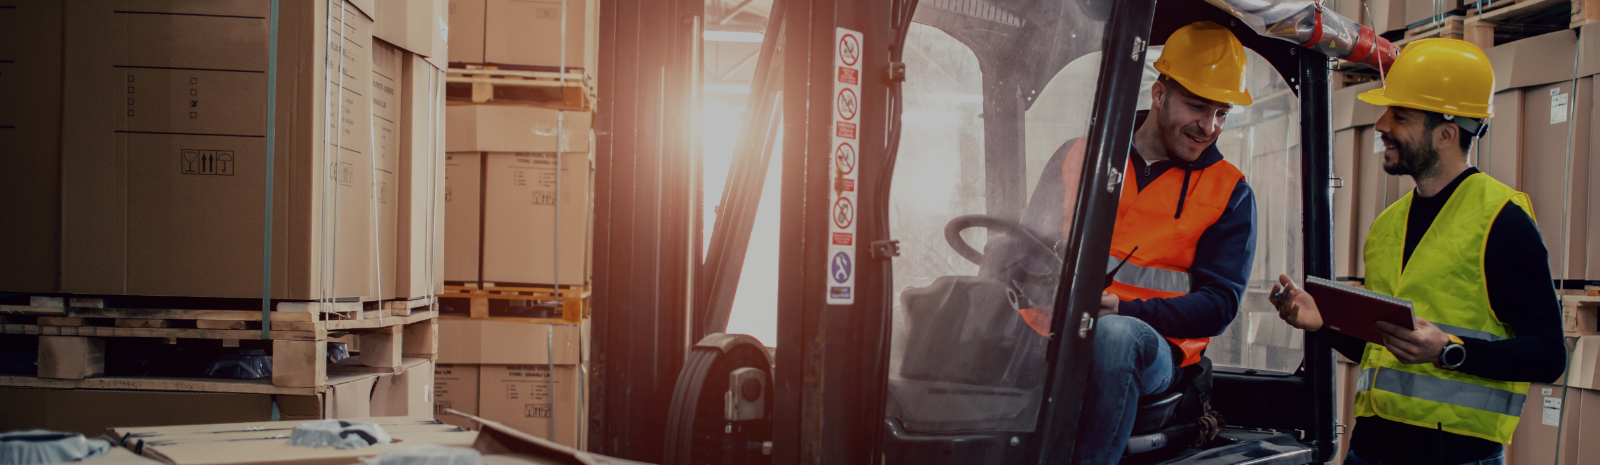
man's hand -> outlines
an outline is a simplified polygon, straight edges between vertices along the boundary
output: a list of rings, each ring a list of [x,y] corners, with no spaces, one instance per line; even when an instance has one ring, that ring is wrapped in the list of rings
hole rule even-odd
[[[1384,321],[1377,322],[1373,327],[1382,334],[1385,347],[1403,363],[1412,364],[1436,363],[1445,346],[1449,344],[1449,336],[1424,318],[1416,317],[1414,324],[1417,329],[1413,331]]]
[[[1120,300],[1116,295],[1103,291],[1100,301],[1100,308],[1097,317],[1100,317],[1117,314]]]
[[[1286,275],[1280,275],[1280,284],[1273,286],[1269,300],[1278,310],[1281,319],[1293,327],[1307,331],[1317,331],[1324,325],[1316,303],[1308,293],[1301,289]]]

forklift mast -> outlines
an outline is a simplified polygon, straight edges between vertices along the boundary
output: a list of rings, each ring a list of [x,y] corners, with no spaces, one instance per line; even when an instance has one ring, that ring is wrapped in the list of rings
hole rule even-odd
[[[1259,31],[1260,26],[1204,0],[902,0],[862,2],[839,0],[774,0],[735,157],[689,317],[691,347],[667,414],[662,463],[844,464],[849,463],[1062,463],[1073,454],[1113,227],[1150,51],[1185,24],[1208,20],[1226,26],[1286,83],[1285,110],[1297,109],[1298,175],[1300,226],[1301,271],[1327,279],[1332,273],[1330,57]],[[1128,462],[1226,463],[1252,455],[1238,444],[1257,442],[1274,455],[1261,463],[1329,462],[1336,450],[1332,350],[1319,340],[1306,337],[1299,369],[1288,372],[1217,367],[1210,406],[1223,413],[1232,434],[1226,441],[1124,459]],[[782,157],[777,345],[772,351],[751,337],[724,335],[762,186],[776,149]],[[976,69],[948,69],[916,63],[906,56],[947,53],[919,43],[959,43]],[[1048,338],[1037,336],[1016,318],[1015,309],[1048,308],[1053,314]],[[953,128],[906,138],[907,119]],[[923,108],[979,104],[954,113],[906,112],[908,103]],[[939,92],[907,95],[907,81],[930,87],[961,82]],[[1063,142],[1083,138],[1082,156],[1070,155]]]

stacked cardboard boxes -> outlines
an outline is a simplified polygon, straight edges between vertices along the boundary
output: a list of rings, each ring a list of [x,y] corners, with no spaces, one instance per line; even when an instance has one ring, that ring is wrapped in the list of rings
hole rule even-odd
[[[1576,30],[1563,30],[1506,44],[1486,50],[1496,74],[1495,113],[1488,138],[1477,163],[1486,173],[1529,195],[1535,217],[1549,253],[1552,275],[1557,279],[1586,279],[1587,249],[1582,239],[1587,235],[1589,152],[1588,146],[1593,98],[1592,77],[1574,73],[1578,35]]]
[[[579,325],[525,323],[504,321],[451,319],[441,326],[441,352],[434,372],[435,416],[442,421],[472,428],[467,419],[445,413],[450,409],[496,421],[518,430],[568,446],[582,448],[587,415],[582,378],[586,375],[582,359],[582,337]]]
[[[277,414],[307,418],[428,415],[432,408],[432,359],[437,343],[431,314],[410,312],[442,290],[443,146],[447,3],[443,0],[290,2],[277,11],[276,67],[269,65],[270,2],[160,0],[130,5],[101,2],[36,2],[0,9],[0,96],[0,145],[23,152],[0,157],[0,206],[39,227],[9,228],[0,239],[0,253],[13,258],[0,273],[0,291],[47,294],[12,296],[24,316],[9,319],[5,338],[38,337],[39,376],[4,375],[5,397],[36,400],[0,405],[0,429],[46,427],[98,434],[107,426],[268,419]],[[107,338],[220,339],[222,347],[271,347],[271,381],[103,377]],[[345,321],[344,329],[362,333],[359,358],[328,364],[322,319],[294,302],[330,298],[377,321]],[[271,342],[256,340],[264,323],[241,312],[201,310],[261,299],[266,276],[277,304]],[[86,308],[117,321],[114,329],[72,314]],[[61,336],[24,336],[35,326],[56,330]],[[113,309],[109,301],[146,303]],[[263,247],[273,247],[263,275]],[[172,408],[200,403],[215,409]]]

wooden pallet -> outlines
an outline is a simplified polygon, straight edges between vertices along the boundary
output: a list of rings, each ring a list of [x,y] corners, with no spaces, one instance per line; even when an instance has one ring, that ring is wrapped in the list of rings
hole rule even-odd
[[[531,106],[570,111],[589,111],[593,109],[594,96],[593,87],[582,71],[568,71],[564,81],[560,72],[511,70],[504,70],[491,66],[469,65],[469,68],[449,68],[446,80],[446,94],[447,104],[504,104]]]
[[[1501,0],[1485,6],[1480,14],[1476,7],[1467,7],[1467,17],[1463,24],[1466,29],[1463,39],[1485,49],[1495,46],[1497,34],[1512,36],[1498,42],[1504,42],[1551,32],[1567,27],[1575,28],[1585,24],[1579,19],[1583,16],[1584,4],[1594,0],[1518,0],[1511,2]]]
[[[1600,296],[1584,295],[1572,295],[1561,295],[1563,329],[1566,336],[1600,335]]]
[[[487,319],[541,323],[576,324],[589,316],[591,291],[590,286],[574,287],[565,287],[558,290],[550,287],[526,287],[496,286],[490,283],[480,287],[474,284],[445,286],[446,292],[437,296],[441,299],[465,299],[470,301],[470,310],[467,315],[444,313],[441,318],[452,319],[456,318]],[[493,300],[512,301],[530,301],[560,307],[561,318],[524,318],[497,316],[491,310]]]
[[[1465,17],[1461,15],[1450,15],[1434,21],[1430,21],[1406,31],[1405,38],[1394,42],[1394,45],[1399,46],[1418,40],[1439,37],[1457,39],[1463,39],[1465,30],[1464,25]]]
[[[281,393],[282,389],[319,392],[328,385],[327,341],[345,334],[358,334],[360,356],[348,364],[359,364],[364,372],[396,372],[404,366],[403,357],[435,359],[437,352],[437,318],[430,307],[406,303],[389,308],[375,304],[371,306],[385,311],[346,312],[339,316],[328,312],[294,312],[280,307],[270,315],[271,334],[263,338],[260,311],[186,309],[116,308],[77,306],[97,302],[85,299],[52,300],[36,298],[30,303],[59,305],[0,306],[0,337],[37,337],[39,346],[38,372],[36,377],[0,376],[0,386],[181,390],[261,393]],[[273,369],[271,380],[180,380],[161,378],[120,378],[92,381],[103,376],[107,338],[158,338],[174,344],[180,339],[219,339],[223,347],[238,347],[242,341],[270,341]],[[397,315],[400,307],[407,307],[406,315]]]

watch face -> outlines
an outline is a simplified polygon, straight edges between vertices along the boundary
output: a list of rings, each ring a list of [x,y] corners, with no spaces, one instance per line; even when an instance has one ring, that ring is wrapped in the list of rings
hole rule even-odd
[[[1464,361],[1465,355],[1465,351],[1463,346],[1455,344],[1447,345],[1442,356],[1442,360],[1445,365],[1452,367],[1458,366]]]

